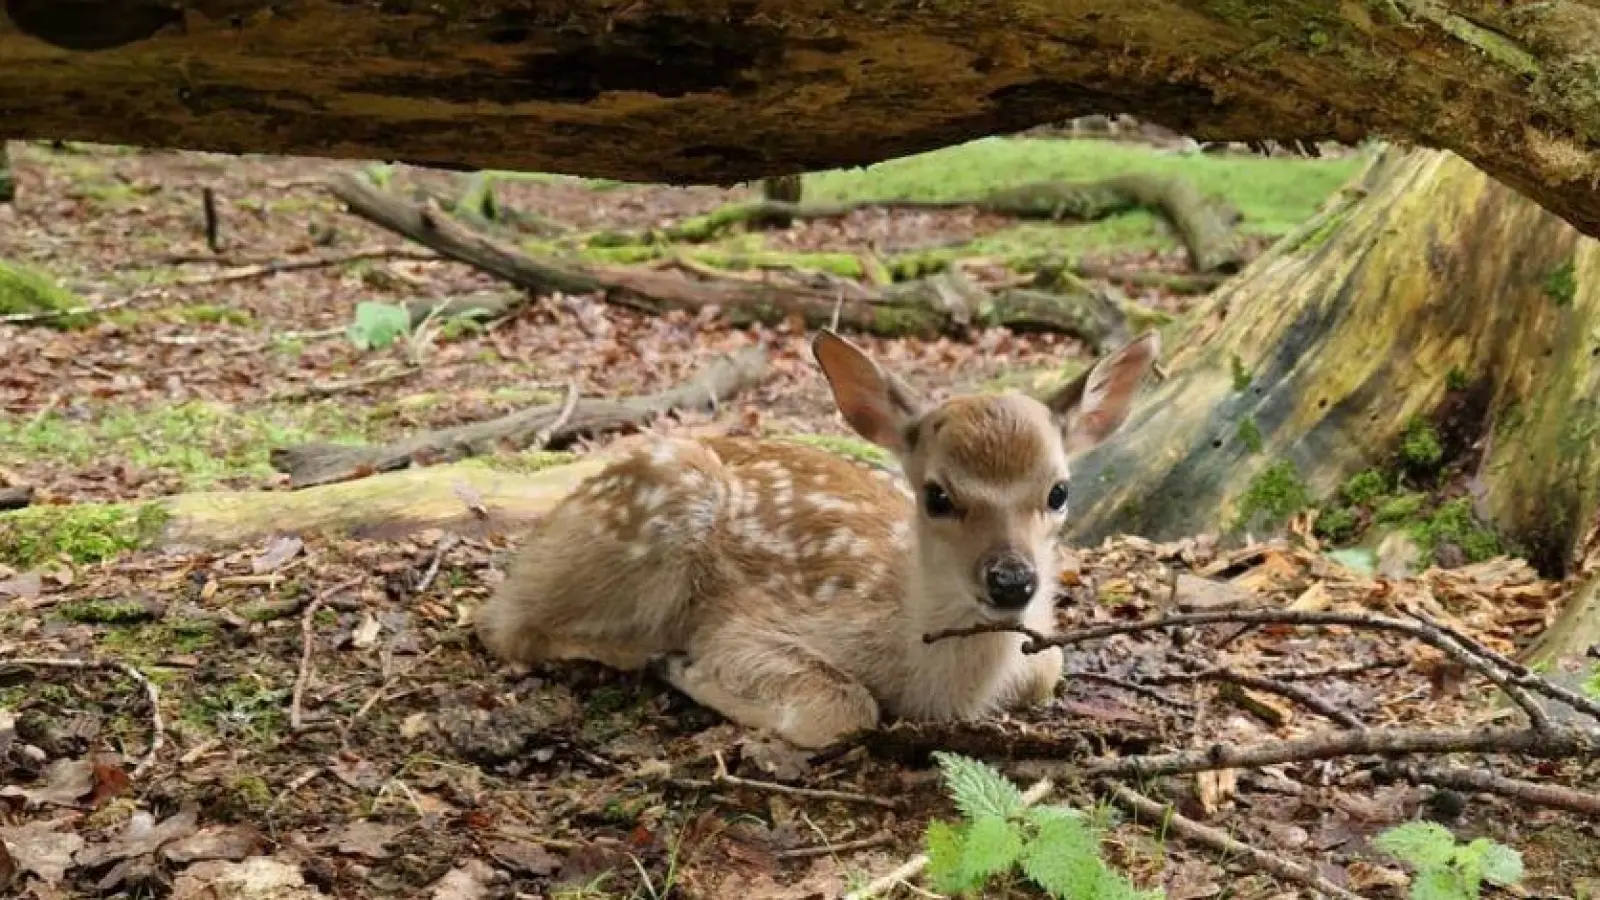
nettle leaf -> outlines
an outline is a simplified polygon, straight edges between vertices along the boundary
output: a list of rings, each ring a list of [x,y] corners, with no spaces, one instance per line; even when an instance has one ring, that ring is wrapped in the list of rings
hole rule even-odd
[[[1081,818],[1061,814],[1061,807],[1037,810],[1045,815],[1031,818],[1038,823],[1038,831],[1023,849],[1021,864],[1024,873],[1043,890],[1059,900],[1089,900],[1095,896],[1103,865],[1098,856],[1099,849],[1096,837]]]
[[[955,805],[970,822],[986,816],[1005,818],[1024,808],[1020,790],[1008,779],[992,767],[980,761],[942,751],[936,751],[933,755],[940,766]]]
[[[1412,881],[1411,900],[1474,900],[1476,893],[1468,890],[1459,872],[1447,866],[1421,869]]]
[[[365,350],[387,348],[401,336],[407,333],[410,327],[409,313],[405,308],[397,305],[365,301],[358,304],[354,321],[347,330],[347,336],[358,349]]]
[[[1454,857],[1456,848],[1454,835],[1436,822],[1408,822],[1379,834],[1371,841],[1374,847],[1419,869],[1427,869],[1447,865]]]
[[[936,890],[945,894],[957,894],[968,889],[963,869],[964,825],[935,820],[929,823],[925,836],[925,851],[929,858],[926,871],[930,881]]]
[[[965,882],[972,888],[981,887],[992,875],[1010,870],[1022,852],[1022,839],[1015,826],[1005,819],[993,816],[985,816],[974,821],[968,827],[963,849],[961,868]]]
[[[1507,846],[1492,842],[1483,851],[1481,859],[1483,877],[1492,883],[1503,886],[1514,884],[1523,877],[1523,860],[1519,851]]]

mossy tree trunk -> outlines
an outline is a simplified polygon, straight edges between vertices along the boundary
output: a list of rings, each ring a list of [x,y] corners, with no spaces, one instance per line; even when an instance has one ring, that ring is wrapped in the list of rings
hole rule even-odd
[[[1212,297],[1186,336],[1167,345],[1168,379],[1151,387],[1119,435],[1077,462],[1070,538],[1088,542],[1121,530],[1161,540],[1202,532],[1270,531],[1297,502],[1326,497],[1363,469],[1428,469],[1438,459],[1463,465],[1474,509],[1505,541],[1548,574],[1569,568],[1596,519],[1600,463],[1600,244],[1453,154],[1388,148],[1377,153],[1369,167],[1310,222],[1262,255]]]

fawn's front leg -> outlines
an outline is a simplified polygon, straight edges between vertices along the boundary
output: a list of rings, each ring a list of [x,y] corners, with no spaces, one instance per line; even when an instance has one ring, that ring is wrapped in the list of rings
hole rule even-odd
[[[785,741],[805,749],[819,749],[835,743],[853,733],[875,727],[879,722],[879,705],[865,687],[785,638],[734,621],[721,624],[714,633],[696,641],[692,654],[672,654],[661,661],[663,676],[678,690],[742,727],[770,730]]]
[[[1056,687],[1061,678],[1064,662],[1064,654],[1060,647],[1050,647],[1038,653],[1025,655],[1025,668],[1011,693],[1008,705],[1017,708],[1047,703],[1053,699]]]

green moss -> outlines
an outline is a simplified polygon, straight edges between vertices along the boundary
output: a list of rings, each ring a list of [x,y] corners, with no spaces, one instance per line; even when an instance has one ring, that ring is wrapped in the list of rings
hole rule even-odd
[[[254,317],[249,311],[213,304],[191,304],[166,309],[162,312],[168,320],[183,324],[223,324],[241,326],[246,326],[254,323]]]
[[[1436,430],[1431,424],[1420,418],[1414,418],[1408,425],[1403,435],[1399,451],[1400,462],[1413,472],[1426,473],[1434,471],[1443,458],[1443,448]]]
[[[1264,446],[1262,433],[1253,417],[1247,417],[1240,423],[1237,433],[1238,440],[1252,453],[1260,453]]]
[[[1263,468],[1251,481],[1239,502],[1238,523],[1241,527],[1260,516],[1263,520],[1262,524],[1269,527],[1280,523],[1310,504],[1309,491],[1291,461],[1279,460]]]
[[[1467,374],[1458,367],[1452,367],[1447,374],[1446,385],[1449,390],[1456,391],[1461,391],[1466,389],[1469,383]]]
[[[93,563],[111,558],[122,552],[146,547],[158,537],[167,520],[166,508],[154,503],[140,504],[88,504],[65,506],[36,506],[0,514],[0,562],[24,568],[62,555],[77,563]]]
[[[174,653],[193,653],[207,648],[215,644],[215,624],[205,620],[181,620],[170,624],[165,622],[124,625],[108,630],[99,640],[99,650],[139,665],[150,665]],[[169,670],[155,669],[146,674],[160,684],[171,680]]]
[[[803,444],[855,459],[880,465],[889,465],[893,463],[893,457],[888,451],[869,442],[848,436],[825,434],[810,434],[808,435],[778,435],[777,439]]]
[[[1252,380],[1250,374],[1237,354],[1233,354],[1230,358],[1230,362],[1233,390],[1241,392],[1247,390]]]
[[[48,274],[20,263],[0,261],[0,315],[58,312],[85,306],[85,301],[63,288]],[[70,316],[59,316],[41,320],[41,324],[64,328],[80,327],[92,321],[92,316],[83,313]]]
[[[1574,263],[1568,261],[1559,266],[1547,275],[1543,284],[1543,290],[1555,305],[1563,307],[1571,305],[1576,296],[1577,288]]]
[[[1354,476],[1341,486],[1339,493],[1348,503],[1359,506],[1367,505],[1382,495],[1387,491],[1387,483],[1384,475],[1376,469],[1367,469]]]
[[[1459,498],[1441,505],[1428,519],[1413,528],[1412,533],[1423,550],[1430,552],[1440,543],[1453,543],[1461,549],[1469,562],[1479,562],[1501,554],[1502,548],[1496,535],[1475,518],[1468,498]]]
[[[59,605],[56,610],[62,618],[72,622],[94,624],[121,624],[145,621],[152,617],[151,607],[136,601],[113,599],[108,598],[68,601]]]
[[[473,458],[467,462],[480,464],[499,471],[522,473],[533,473],[575,461],[579,457],[574,453],[536,450],[531,450],[513,454],[497,454]]]
[[[1374,511],[1374,520],[1381,523],[1401,522],[1414,516],[1420,511],[1426,499],[1424,495],[1417,493],[1405,493],[1383,500]]]
[[[257,775],[244,774],[235,776],[227,786],[227,804],[239,811],[255,811],[264,810],[271,806],[274,796],[273,791],[264,779]]]
[[[180,719],[191,728],[228,737],[240,738],[253,743],[274,740],[284,732],[287,722],[285,709],[291,690],[272,687],[255,674],[248,674],[216,688],[188,697],[179,712]]]
[[[1600,666],[1596,666],[1594,670],[1587,679],[1583,682],[1582,689],[1585,694],[1591,698],[1596,699],[1600,699]]]
[[[1359,517],[1357,510],[1346,507],[1340,507],[1325,511],[1318,517],[1315,528],[1316,534],[1323,539],[1332,543],[1341,543],[1356,537]]]

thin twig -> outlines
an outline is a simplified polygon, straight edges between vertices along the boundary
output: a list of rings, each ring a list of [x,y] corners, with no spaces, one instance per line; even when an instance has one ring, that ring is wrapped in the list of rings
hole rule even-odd
[[[855,792],[793,786],[735,776],[729,772],[720,751],[715,754],[717,769],[710,781],[686,779],[675,779],[675,783],[685,787],[698,788],[709,788],[720,784],[819,800],[826,800],[873,805],[889,809],[897,809],[901,806],[898,801],[888,798]]]
[[[529,445],[530,450],[536,452],[544,450],[548,445],[552,437],[569,422],[579,400],[579,389],[577,380],[572,380],[567,383],[566,395],[562,406],[555,419],[549,424],[537,432]]]
[[[296,389],[274,392],[266,398],[269,402],[279,402],[323,398],[359,391],[371,387],[396,382],[410,378],[422,371],[421,366],[407,365],[395,371],[365,377],[310,384]]]
[[[917,876],[928,865],[929,859],[925,853],[919,853],[891,872],[874,880],[867,885],[845,895],[844,900],[864,900],[887,892],[897,885]],[[1021,800],[1024,807],[1031,806],[1043,800],[1054,788],[1053,782],[1048,778],[1044,778],[1029,787],[1023,794]]]
[[[1522,679],[1510,673],[1514,669],[1491,656],[1493,651],[1470,649],[1471,640],[1445,625],[1427,620],[1413,612],[1414,622],[1374,614],[1275,609],[1246,609],[1176,615],[1138,622],[1116,623],[1068,631],[1050,637],[1017,625],[987,623],[923,636],[925,642],[986,633],[1009,632],[1024,634],[1030,639],[1021,648],[1024,653],[1036,653],[1051,647],[1065,647],[1114,636],[1176,627],[1231,623],[1258,625],[1272,624],[1309,627],[1339,626],[1402,633],[1434,647],[1500,687],[1522,709],[1536,729],[1546,730],[1552,727],[1547,713],[1528,692],[1535,689],[1600,718],[1600,704],[1577,696],[1529,673],[1532,679]]]
[[[459,537],[452,532],[446,532],[439,541],[429,567],[413,592],[418,595],[425,593],[431,585],[439,572],[445,554],[459,542]]]
[[[1204,662],[1184,657],[1186,663],[1197,667],[1196,671],[1167,673],[1137,677],[1139,683],[1151,685],[1163,685],[1189,683],[1200,681],[1220,681],[1251,689],[1275,694],[1300,705],[1344,727],[1360,729],[1366,726],[1360,719],[1308,690],[1256,674],[1241,672],[1218,666],[1200,668]]]
[[[1103,787],[1118,802],[1137,816],[1146,818],[1225,857],[1241,858],[1255,868],[1291,882],[1299,884],[1340,900],[1364,900],[1361,896],[1345,889],[1321,877],[1311,867],[1259,849],[1239,841],[1221,830],[1197,822],[1182,815],[1170,804],[1161,804],[1122,784],[1105,780]]]
[[[1100,672],[1068,670],[1062,673],[1063,680],[1078,679],[1105,684],[1166,705],[1185,710],[1194,710],[1194,704],[1188,701],[1169,696],[1146,685],[1162,683],[1145,679],[1137,681],[1123,679]]]
[[[315,643],[315,615],[329,598],[356,584],[361,580],[359,576],[341,583],[321,593],[306,606],[302,614],[302,654],[292,694],[289,716],[291,731],[298,732],[306,729],[302,711],[304,695],[313,670],[313,654]]]
[[[1505,777],[1489,771],[1455,767],[1445,768],[1402,765],[1397,769],[1409,782],[1429,784],[1453,790],[1497,794],[1541,806],[1575,812],[1591,817],[1600,817],[1600,795],[1575,790],[1558,785],[1538,783]]]
[[[1384,671],[1402,668],[1408,665],[1408,661],[1400,658],[1386,658],[1363,663],[1359,663],[1313,669],[1288,669],[1270,670],[1258,673],[1262,677],[1281,682],[1317,680],[1337,678],[1347,678],[1376,671]]]
[[[150,710],[152,733],[150,744],[135,766],[130,777],[139,778],[151,768],[165,743],[164,725],[160,708],[160,694],[157,685],[139,669],[128,663],[116,660],[91,660],[44,658],[7,658],[4,663],[12,665],[55,668],[77,670],[112,670],[120,672],[138,683],[144,690]]]
[[[850,841],[789,849],[773,852],[774,858],[781,860],[805,859],[875,848],[891,844],[895,841],[894,835],[887,833],[880,833],[869,837]]]

